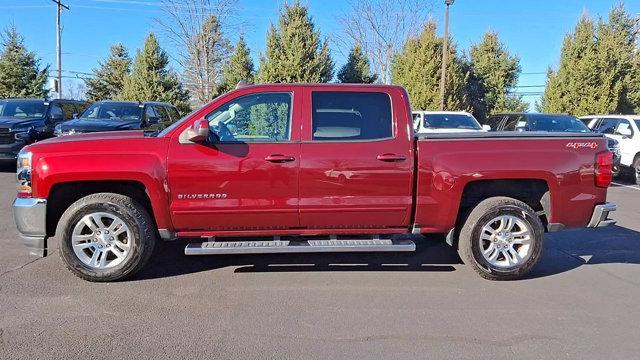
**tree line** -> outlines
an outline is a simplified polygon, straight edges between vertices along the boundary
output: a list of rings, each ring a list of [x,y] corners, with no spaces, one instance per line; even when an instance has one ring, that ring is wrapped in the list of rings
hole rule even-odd
[[[183,71],[178,72],[169,67],[169,55],[161,47],[156,34],[150,33],[133,59],[122,44],[113,45],[107,58],[99,63],[91,78],[85,79],[87,101],[106,99],[171,102],[185,112],[193,105],[200,105],[234,88],[239,81],[254,83],[302,82],[391,83],[404,86],[408,91],[413,109],[436,110],[440,104],[439,82],[444,39],[438,35],[435,22],[430,21],[416,27],[417,18],[427,10],[419,0],[401,0],[394,2],[363,0],[350,2],[351,11],[357,11],[361,16],[343,16],[338,19],[344,30],[342,41],[350,47],[345,64],[337,69],[330,52],[328,39],[320,33],[306,7],[298,1],[281,5],[277,22],[267,31],[265,52],[260,54],[257,70],[243,35],[234,45],[228,38],[229,24],[222,21],[235,5],[235,0],[207,1],[208,6],[185,7],[191,0],[164,0],[166,16],[159,22],[166,36],[177,48],[177,61]],[[640,58],[637,54],[638,18],[627,13],[621,4],[612,9],[607,19],[594,20],[584,13],[573,31],[565,36],[557,69],[549,68],[544,95],[536,106],[539,111],[569,113],[577,115],[592,113],[634,113],[640,106],[640,69]],[[453,38],[449,39],[445,100],[445,110],[468,110],[481,120],[494,112],[524,111],[530,106],[515,91],[521,69],[518,57],[508,51],[496,32],[486,31],[478,43],[460,52]],[[48,66],[42,67],[36,55],[26,49],[22,38],[12,26],[4,32],[0,58],[0,97],[45,96]]]

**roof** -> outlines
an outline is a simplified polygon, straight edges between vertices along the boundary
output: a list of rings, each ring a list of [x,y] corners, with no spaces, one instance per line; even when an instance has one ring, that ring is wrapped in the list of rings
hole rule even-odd
[[[69,102],[82,103],[86,103],[86,101],[77,100],[69,99],[55,99],[35,98],[7,98],[3,99],[0,99],[0,101],[32,101],[51,102],[62,101]]]
[[[371,87],[372,88],[384,88],[405,89],[401,86],[395,85],[382,84],[378,84],[346,83],[265,83],[261,84],[256,84],[246,85],[239,88],[243,89],[255,87],[283,86],[292,87],[325,87],[330,88],[334,87],[355,88]]]
[[[169,103],[164,102],[150,101],[140,101],[142,102],[134,101],[128,101],[108,100],[101,100],[94,103],[113,103],[122,104],[143,105],[163,105],[167,106],[176,107],[175,106]]]
[[[433,114],[455,114],[472,115],[468,112],[464,111],[432,111],[416,110],[411,111],[414,113]]]
[[[534,116],[546,116],[544,115],[550,116],[548,115],[555,116],[571,116],[570,114],[564,113],[544,113],[532,112],[534,113],[526,112],[506,112],[504,113],[498,113],[490,115],[491,116],[508,116],[513,115]]]
[[[581,116],[578,118],[583,119],[588,119],[605,117],[612,118],[616,118],[631,119],[635,120],[636,119],[640,119],[640,115],[630,114],[601,114],[599,115],[591,115]]]

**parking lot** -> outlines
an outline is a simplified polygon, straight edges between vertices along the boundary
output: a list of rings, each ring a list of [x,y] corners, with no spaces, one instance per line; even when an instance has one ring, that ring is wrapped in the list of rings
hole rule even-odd
[[[9,169],[0,174],[0,359],[59,358],[232,358],[236,359],[431,358],[637,358],[640,351],[640,237],[640,187],[624,184],[611,187],[608,200],[618,204],[617,225],[612,228],[568,231],[548,235],[543,259],[528,279],[514,282],[492,282],[483,280],[461,263],[454,250],[433,238],[417,239],[418,252],[409,254],[328,254],[213,257],[184,257],[182,242],[161,243],[149,265],[133,279],[117,283],[91,284],[75,277],[65,269],[55,249],[47,259],[32,258],[18,241],[10,207],[14,196],[14,174]]]

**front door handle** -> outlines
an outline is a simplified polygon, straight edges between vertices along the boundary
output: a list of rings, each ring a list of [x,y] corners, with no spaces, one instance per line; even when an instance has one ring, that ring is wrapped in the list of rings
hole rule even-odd
[[[402,161],[406,160],[406,156],[389,153],[384,153],[386,154],[381,154],[377,156],[377,160],[388,162],[393,162]]]
[[[285,155],[279,154],[273,154],[266,157],[265,156],[265,160],[270,162],[277,163],[291,162],[295,160],[296,159],[292,156]]]

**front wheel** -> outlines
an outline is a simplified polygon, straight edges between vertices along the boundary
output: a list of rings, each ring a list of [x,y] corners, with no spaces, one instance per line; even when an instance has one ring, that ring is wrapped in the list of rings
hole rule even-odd
[[[148,261],[155,245],[156,237],[151,218],[144,207],[131,198],[123,195],[110,193],[97,193],[82,198],[71,205],[65,212],[60,220],[57,234],[61,236],[60,255],[67,268],[78,277],[90,281],[112,281],[124,278],[133,274],[137,271]]]
[[[481,277],[492,280],[509,280],[518,279],[526,275],[538,261],[542,253],[544,233],[544,226],[532,208],[518,200],[506,197],[492,197],[481,202],[471,211],[460,231],[458,245],[458,252],[464,263],[471,266]]]
[[[638,156],[634,161],[632,170],[634,175],[634,177],[633,179],[637,185],[640,185],[640,156]]]

